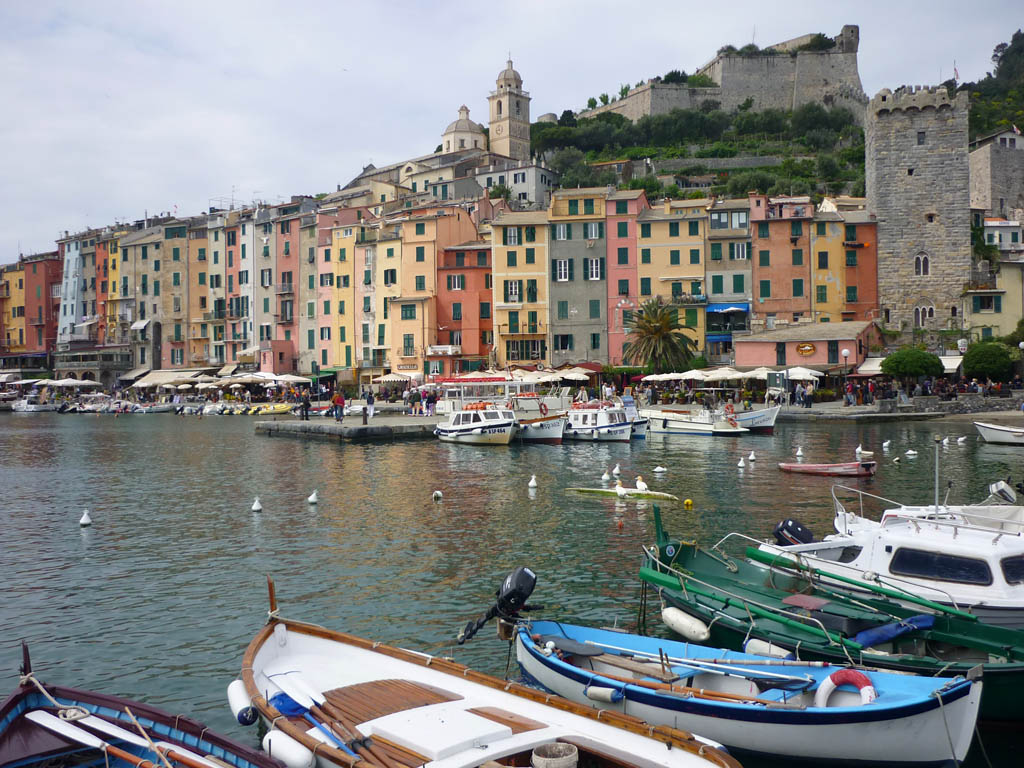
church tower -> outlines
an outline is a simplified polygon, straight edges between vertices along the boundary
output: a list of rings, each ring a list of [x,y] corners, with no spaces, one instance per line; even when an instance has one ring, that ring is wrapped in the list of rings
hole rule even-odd
[[[506,69],[501,72],[496,81],[496,90],[489,95],[490,117],[490,151],[518,160],[527,161],[530,156],[530,117],[529,113],[530,95],[522,89],[522,80],[518,72],[513,68],[512,61],[508,60]]]

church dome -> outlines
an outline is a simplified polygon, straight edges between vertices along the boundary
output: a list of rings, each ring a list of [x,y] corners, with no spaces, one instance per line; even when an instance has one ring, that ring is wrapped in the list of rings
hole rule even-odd
[[[518,72],[513,67],[512,59],[508,59],[506,69],[499,73],[496,83],[499,90],[507,88],[514,88],[521,89],[522,85],[522,79]]]
[[[463,104],[459,109],[459,118],[450,124],[444,131],[445,135],[458,132],[484,133],[482,126],[469,119],[469,109]]]

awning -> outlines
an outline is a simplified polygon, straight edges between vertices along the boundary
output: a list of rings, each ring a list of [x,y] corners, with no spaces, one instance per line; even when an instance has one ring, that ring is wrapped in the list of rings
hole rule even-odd
[[[950,356],[939,356],[943,364],[945,374],[952,374],[957,372],[961,366],[963,361],[963,357],[959,355],[954,355]]]
[[[145,319],[143,320],[138,320],[132,323],[130,327],[131,330],[141,330],[145,328],[149,323],[151,319]]]
[[[238,352],[238,356],[244,356],[253,355],[259,353],[260,349],[260,345],[254,345],[246,348]]]
[[[879,357],[868,357],[857,369],[858,375],[872,376],[881,374],[881,364],[885,358]]]
[[[150,371],[150,367],[139,367],[126,373],[119,377],[119,380],[124,381],[130,381],[138,378],[144,375]]]
[[[75,326],[77,328],[84,328],[95,324],[99,321],[95,319],[87,321],[80,323],[76,323]]]
[[[705,338],[707,342],[724,342],[732,340],[732,335],[727,333],[725,334],[706,334]]]
[[[229,376],[233,374],[238,367],[238,364],[228,364],[220,368],[216,375],[219,376]]]
[[[738,312],[750,312],[750,303],[736,302],[734,303],[709,303],[706,307],[706,312],[713,313]]]
[[[0,374],[0,383],[5,383],[13,381],[20,377],[20,374],[12,373],[6,373],[4,374]]]

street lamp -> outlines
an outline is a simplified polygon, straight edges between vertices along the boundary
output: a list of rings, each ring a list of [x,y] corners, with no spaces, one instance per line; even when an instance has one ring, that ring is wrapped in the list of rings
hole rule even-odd
[[[844,401],[849,405],[853,404],[850,402],[849,393],[847,392],[849,371],[848,366],[848,358],[850,354],[850,350],[848,348],[844,348],[840,351],[844,360],[844,372],[845,376],[844,381]]]

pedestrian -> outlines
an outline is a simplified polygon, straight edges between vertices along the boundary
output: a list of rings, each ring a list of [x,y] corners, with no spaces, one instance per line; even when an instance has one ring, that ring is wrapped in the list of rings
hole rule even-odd
[[[409,396],[410,412],[414,415],[422,415],[422,396],[420,391],[417,387],[410,391]]]
[[[575,401],[583,403],[588,401],[588,395],[585,387],[581,385],[575,397]]]
[[[368,391],[366,395],[366,405],[368,418],[372,418],[375,412],[374,403],[375,401],[374,396],[372,391]]]
[[[334,415],[336,422],[341,423],[343,419],[343,415],[345,402],[344,395],[342,389],[338,388],[331,400],[334,410]]]
[[[808,382],[808,383],[804,391],[804,407],[809,409],[812,407],[814,386],[813,382]]]
[[[309,394],[308,390],[303,390],[300,408],[300,419],[309,421],[309,413],[311,405]]]
[[[430,417],[434,416],[434,411],[437,399],[435,392],[432,390],[428,392],[426,399],[426,415]]]
[[[791,405],[803,406],[804,387],[802,382],[798,382],[795,388],[791,401]]]

